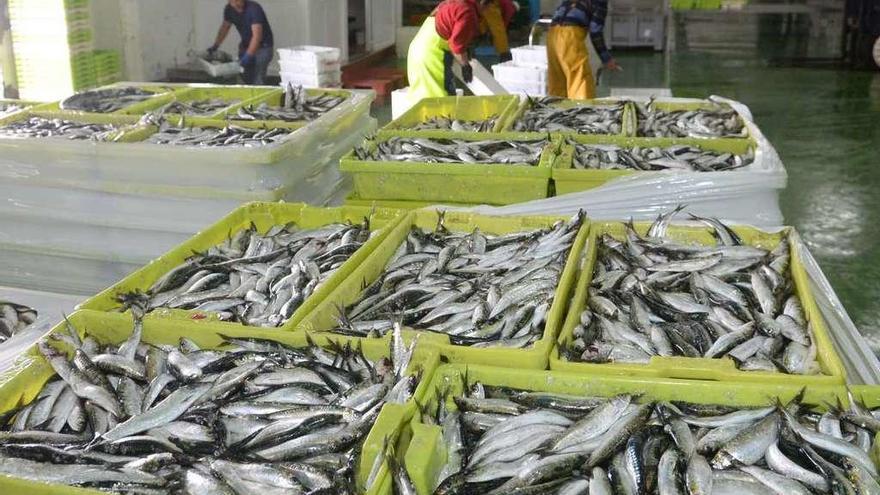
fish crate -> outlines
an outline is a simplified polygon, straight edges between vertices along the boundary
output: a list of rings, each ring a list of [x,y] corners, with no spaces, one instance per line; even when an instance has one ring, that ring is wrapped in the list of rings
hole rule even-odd
[[[813,296],[805,269],[801,261],[798,245],[789,240],[790,256],[790,276],[804,311],[807,327],[812,327],[812,337],[817,347],[817,360],[822,372],[817,375],[796,375],[779,372],[740,371],[731,358],[698,358],[653,356],[648,364],[622,363],[585,363],[566,360],[560,353],[560,348],[573,342],[573,329],[579,324],[581,312],[585,309],[588,290],[591,286],[598,257],[598,240],[605,233],[619,240],[625,238],[625,224],[612,222],[604,223],[593,222],[592,226],[579,278],[566,320],[562,328],[557,345],[550,357],[550,369],[599,376],[624,376],[686,379],[697,381],[756,383],[763,384],[785,384],[801,386],[843,385],[846,380],[846,373],[841,359],[836,352],[827,327]],[[786,230],[779,233],[769,233],[750,227],[736,227],[732,230],[737,233],[746,245],[774,250],[785,238]],[[710,228],[672,225],[667,230],[667,237],[677,241],[698,245],[711,245],[715,242]],[[649,223],[635,223],[635,230],[643,236],[649,228]]]
[[[412,132],[413,128],[433,118],[444,117],[457,120],[470,121],[480,121],[495,117],[497,120],[491,132],[501,132],[508,120],[516,110],[519,104],[519,97],[506,95],[504,96],[455,96],[423,99],[416,104],[401,116],[385,126],[382,130],[389,131],[405,131]]]
[[[393,208],[403,210],[413,210],[437,206],[437,202],[409,201],[396,201],[370,200],[362,199],[352,192],[344,201],[347,206],[375,207],[384,208]],[[453,203],[445,202],[442,206],[459,207],[465,208],[473,206],[472,204],[458,203]]]
[[[270,126],[283,126],[292,123],[307,124],[316,120],[327,118],[333,118],[344,119],[348,116],[339,110],[345,107],[345,103],[352,98],[352,93],[346,90],[324,89],[311,88],[313,89],[303,89],[309,97],[318,97],[324,95],[329,95],[341,97],[344,101],[318,118],[311,121],[305,120],[288,121],[280,120],[260,120]],[[274,107],[283,107],[285,95],[283,90],[274,89],[261,95],[223,110],[217,118],[221,118],[237,122],[247,122],[247,120],[242,120],[237,117],[239,110],[249,107],[256,107],[262,104]]]
[[[38,102],[25,100],[7,99],[0,98],[0,120],[10,117],[21,112],[31,110],[32,108],[43,104],[42,102]],[[5,110],[4,109],[6,105],[15,105],[21,108],[13,112]]]
[[[265,232],[274,226],[282,226],[292,222],[302,228],[311,229],[334,223],[347,222],[358,223],[369,217],[372,236],[331,276],[318,286],[315,290],[281,326],[271,330],[292,330],[321,302],[358,267],[367,261],[374,250],[378,248],[386,237],[403,229],[400,225],[405,214],[397,210],[350,207],[322,208],[299,203],[250,203],[240,207],[216,223],[101,293],[81,304],[78,309],[112,312],[121,311],[118,296],[138,291],[145,292],[165,275],[182,264],[195,253],[200,253],[227,240],[236,233],[253,226],[260,232]],[[196,322],[217,321],[216,314],[201,311],[165,309],[159,308],[148,317]],[[218,322],[227,328],[243,328],[240,323]]]
[[[356,268],[313,312],[299,323],[297,330],[311,332],[336,327],[340,310],[356,302],[366,286],[377,280],[398,249],[406,240],[412,228],[433,229],[437,226],[441,214],[445,216],[444,225],[452,232],[470,233],[477,229],[486,234],[500,235],[518,232],[525,232],[547,228],[559,221],[567,221],[571,218],[548,216],[523,216],[491,217],[464,212],[424,209],[411,212],[406,218],[361,265]],[[565,316],[566,308],[577,277],[577,268],[588,233],[588,221],[584,220],[568,254],[554,294],[553,302],[547,313],[543,337],[528,349],[509,349],[502,347],[479,348],[452,344],[447,335],[406,328],[407,333],[414,332],[422,337],[435,339],[429,344],[438,347],[442,356],[450,362],[481,364],[539,370],[547,369],[548,356]]]
[[[553,166],[561,149],[559,140],[550,139],[537,166],[489,164],[365,161],[358,159],[354,151],[343,157],[340,163],[340,170],[350,174],[354,181],[354,190],[358,197],[367,200],[437,202],[502,205],[547,198],[549,194],[549,184]],[[516,133],[493,134],[467,133],[454,134],[447,131],[382,131],[376,138],[384,142],[394,137],[453,139],[471,141],[494,140],[510,140],[515,141],[547,139],[547,135]]]
[[[844,392],[841,387],[812,386],[805,388],[790,384],[696,382],[683,380],[649,379],[634,377],[600,377],[578,373],[501,368],[479,365],[448,364],[439,367],[433,375],[431,386],[427,392],[426,410],[435,410],[438,395],[449,393],[445,404],[448,410],[458,410],[453,398],[463,396],[463,380],[471,384],[479,382],[485,386],[577,397],[612,397],[624,394],[634,396],[638,402],[659,401],[672,401],[700,405],[714,405],[750,408],[776,405],[777,399],[786,403],[804,392],[803,403],[826,411]],[[423,423],[417,418],[402,433],[402,438],[408,438],[410,442],[405,452],[401,453],[402,461],[419,495],[431,495],[447,458],[447,451],[440,427]]]
[[[576,169],[574,165],[575,146],[566,142],[563,146],[557,165],[551,173],[557,196],[594,189],[618,178],[636,175],[645,176],[677,172],[645,171],[632,169],[594,170]],[[569,140],[579,144],[615,145],[628,148],[637,147],[659,147],[664,148],[679,145],[692,146],[703,150],[742,155],[757,150],[753,140],[738,139],[657,138],[607,137],[578,135],[568,137]],[[744,167],[740,172],[746,171],[748,167]],[[702,172],[686,172],[696,174]]]
[[[114,141],[103,142],[75,141],[63,136],[42,138],[0,138],[0,151],[16,149],[24,141],[42,141],[49,140],[53,141],[53,148],[57,148],[57,159],[62,161],[67,148],[76,148],[86,144],[93,146],[111,146],[129,141],[128,134],[137,125],[137,119],[133,117],[114,115],[82,114],[73,116],[44,111],[38,105],[27,111],[16,113],[0,119],[0,127],[19,121],[28,119],[32,117],[39,117],[49,119],[65,119],[73,122],[93,124],[112,124],[119,127],[119,137]]]
[[[658,110],[666,112],[681,111],[706,110],[718,110],[731,111],[733,108],[725,104],[707,100],[702,101],[686,102],[671,102],[657,101],[653,102],[653,107]],[[737,118],[743,126],[743,134],[734,136],[701,137],[693,137],[696,139],[737,139],[748,140],[752,138],[748,126],[739,114]],[[632,104],[631,109],[634,128],[633,136],[646,137],[639,128],[642,119],[639,114],[636,104]]]
[[[184,114],[189,118],[222,119],[231,108],[248,104],[253,100],[265,95],[273,90],[263,87],[189,87],[183,86],[174,88],[170,100],[152,101],[152,105],[139,107],[125,112],[131,112],[144,113],[144,110],[151,111],[156,111],[174,102],[186,103],[205,100],[219,100],[227,104],[223,107],[205,114]],[[175,111],[170,111],[166,114],[170,117],[182,115]]]
[[[160,320],[147,318],[143,322],[141,342],[154,346],[175,345],[184,337],[203,349],[222,349],[227,339],[257,339],[275,341],[292,348],[304,348],[313,345],[330,350],[343,346],[360,349],[366,358],[375,361],[390,357],[390,339],[366,340],[327,335],[281,332],[252,328],[231,328],[214,324],[195,325],[185,321]],[[394,441],[419,409],[415,403],[424,401],[433,373],[439,365],[440,356],[432,346],[417,344],[409,367],[406,371],[407,375],[421,375],[420,382],[410,400],[403,404],[385,404],[365,439],[356,469],[359,492],[368,495],[391,495],[390,479],[386,479],[388,466],[383,463],[371,490],[363,488],[376,458],[383,453],[386,440]],[[8,413],[34,401],[43,387],[56,373],[34,344],[19,355],[13,365],[0,375],[0,414]],[[67,334],[67,323],[77,330],[81,338],[89,335],[101,345],[119,345],[130,336],[133,326],[132,315],[104,313],[89,311],[77,311],[52,329],[42,338],[52,346],[69,355],[74,351],[68,344],[48,341],[51,334]],[[0,475],[0,493],[59,494],[99,494],[107,492],[92,489],[71,487]]]
[[[636,125],[635,118],[635,111],[631,102],[620,100],[625,103],[621,118],[621,132],[616,134],[598,134],[625,137],[635,136]],[[577,107],[605,107],[612,106],[618,103],[617,101],[597,99],[591,100],[581,100],[561,99],[551,105],[561,109],[565,109]],[[537,98],[530,98],[526,97],[522,102],[517,110],[512,114],[510,119],[505,124],[503,131],[508,132],[515,132],[515,126],[528,112],[538,100]],[[550,134],[566,136],[573,135],[584,135],[584,134],[572,131],[550,131]],[[531,134],[547,134],[547,131],[527,131]]]
[[[52,102],[40,106],[34,109],[43,112],[55,113],[62,116],[81,115],[104,115],[137,116],[142,115],[148,111],[147,109],[166,104],[172,100],[173,96],[173,89],[167,86],[155,85],[148,85],[138,87],[145,91],[150,92],[155,94],[155,96],[144,101],[133,104],[116,111],[109,114],[102,114],[63,109],[61,107],[61,101]]]

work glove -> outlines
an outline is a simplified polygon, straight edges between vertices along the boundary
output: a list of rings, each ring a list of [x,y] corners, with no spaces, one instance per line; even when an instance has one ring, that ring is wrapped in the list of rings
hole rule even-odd
[[[207,54],[213,56],[216,52],[218,50],[218,46],[217,45],[213,45],[206,50]]]
[[[248,66],[254,63],[255,59],[255,57],[248,53],[246,53],[241,56],[240,61],[240,65],[244,67]]]
[[[466,84],[470,84],[473,80],[473,70],[471,64],[466,64],[461,67],[462,74],[462,78]]]

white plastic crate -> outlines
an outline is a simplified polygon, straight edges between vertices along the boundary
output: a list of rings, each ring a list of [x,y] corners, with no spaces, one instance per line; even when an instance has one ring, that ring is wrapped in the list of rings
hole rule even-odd
[[[519,81],[499,81],[499,83],[509,94],[516,95],[541,96],[546,96],[548,91],[546,82],[538,83],[531,83]]]
[[[311,63],[303,63],[292,61],[280,60],[279,62],[280,72],[284,73],[309,75],[312,77],[317,77],[322,74],[341,72],[341,63],[339,62],[316,65]]]
[[[314,75],[310,74],[281,72],[281,78],[282,86],[286,86],[289,83],[295,86],[302,86],[308,88],[334,88],[341,87],[341,70],[335,72],[323,73]]]
[[[512,81],[528,83],[542,83],[546,84],[547,78],[547,68],[527,67],[518,66],[513,60],[492,66],[495,79],[499,81]]]
[[[341,63],[341,51],[339,48],[304,45],[287,48],[278,49],[279,59],[279,63],[313,67],[320,73],[338,69]]]
[[[531,67],[546,68],[548,65],[547,50],[546,46],[540,45],[529,45],[511,49],[512,60],[515,65],[522,67]]]

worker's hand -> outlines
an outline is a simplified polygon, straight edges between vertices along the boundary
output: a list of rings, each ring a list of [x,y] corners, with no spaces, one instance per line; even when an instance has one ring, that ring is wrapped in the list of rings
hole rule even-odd
[[[621,71],[624,69],[619,65],[617,64],[616,60],[612,58],[605,65],[606,70],[611,71]]]
[[[217,45],[213,45],[206,50],[206,51],[208,55],[214,55],[217,51],[219,47]]]
[[[470,84],[473,80],[473,70],[472,66],[468,63],[463,65],[461,71],[462,69],[462,77],[465,83]]]
[[[255,61],[255,56],[249,53],[245,53],[241,56],[240,61],[240,65],[244,67],[248,66],[254,63]]]

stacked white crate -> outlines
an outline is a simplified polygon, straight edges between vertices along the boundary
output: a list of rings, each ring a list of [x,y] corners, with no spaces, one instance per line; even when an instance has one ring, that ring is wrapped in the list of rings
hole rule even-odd
[[[283,85],[291,84],[311,88],[336,88],[341,87],[341,52],[339,48],[304,45],[278,49],[281,80]]]
[[[548,69],[546,47],[541,45],[530,45],[511,49],[511,53],[513,60],[493,66],[494,77],[505,90],[512,94],[525,94],[531,96],[547,96]]]

